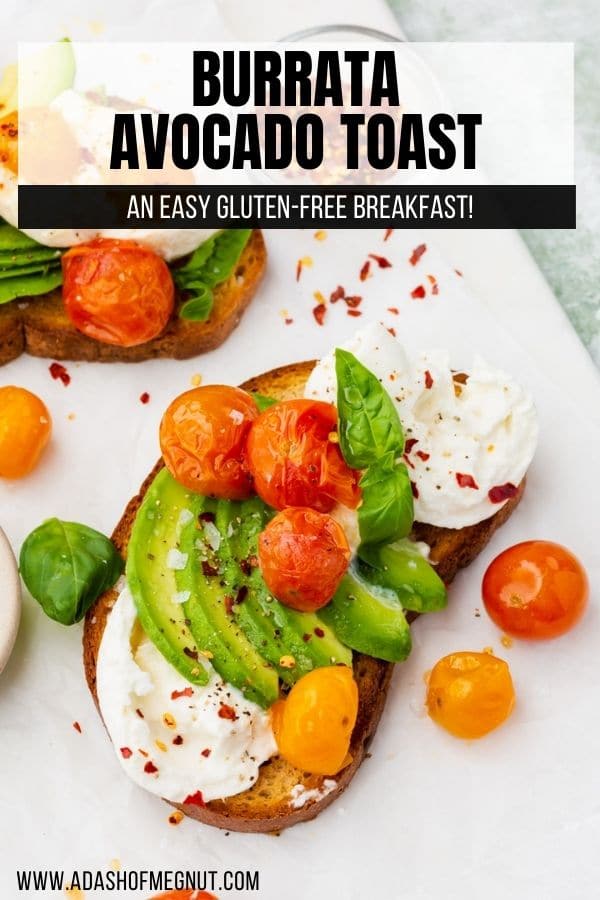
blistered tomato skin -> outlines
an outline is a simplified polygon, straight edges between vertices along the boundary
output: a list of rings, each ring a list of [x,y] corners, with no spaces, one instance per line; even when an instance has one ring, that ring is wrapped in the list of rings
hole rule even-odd
[[[329,512],[337,502],[354,509],[360,501],[359,474],[346,465],[337,442],[337,412],[332,405],[321,401],[305,400],[290,400],[277,403],[261,413],[251,430],[248,442],[248,461],[254,477],[257,492],[265,502],[277,509],[293,506],[309,507],[320,512]]]
[[[535,640],[554,638],[563,635],[577,623],[585,611],[589,592],[587,575],[579,560],[565,547],[549,541],[528,541],[516,545],[503,552],[490,564],[483,578],[482,591],[487,612],[498,627],[514,637]]]
[[[290,764],[305,772],[330,776],[336,774],[351,761],[349,754],[350,742],[358,711],[358,689],[350,668],[346,666],[332,666],[315,669],[301,678],[294,686],[285,701],[280,701],[272,707],[271,720],[279,752]]]
[[[277,514],[259,536],[258,555],[262,574],[267,586],[276,598],[289,607],[301,611],[314,611],[326,605],[332,598],[350,562],[351,552],[342,527],[330,516],[305,507],[289,507]]]
[[[50,413],[41,399],[34,394],[23,388],[12,386],[0,387],[0,477],[12,479],[20,478],[27,475],[35,468],[43,451],[50,440],[52,425]]]
[[[249,497],[253,489],[252,478],[246,464],[246,441],[252,423],[258,415],[258,409],[254,400],[248,393],[236,387],[217,385],[206,385],[183,393],[170,404],[161,421],[159,436],[161,449],[165,464],[175,479],[191,491],[228,500],[240,500]]]
[[[438,661],[430,673],[427,690],[426,704],[429,715],[436,723],[455,736],[464,739],[475,739],[483,737],[503,723],[511,713],[515,702],[515,693],[508,665],[505,661],[486,653],[464,651],[451,654]]]
[[[63,297],[67,313],[74,326],[85,335],[101,342],[124,347],[130,347],[145,343],[161,335],[174,310],[174,284],[167,264],[158,255],[130,240],[97,239],[90,242],[72,247],[62,257],[63,279]]]

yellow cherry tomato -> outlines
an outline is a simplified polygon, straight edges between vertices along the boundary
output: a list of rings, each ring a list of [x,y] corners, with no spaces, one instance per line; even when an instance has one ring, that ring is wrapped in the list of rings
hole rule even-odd
[[[300,679],[293,687],[286,700],[276,703],[272,709],[272,725],[280,754],[295,767],[311,774],[334,775],[350,762],[349,751],[351,735],[356,721],[358,709],[358,689],[350,668],[346,666],[329,666],[315,669]]]
[[[439,660],[433,668],[429,676],[426,701],[429,714],[434,721],[455,736],[467,739],[474,739],[482,737],[503,723],[511,713],[516,698],[508,664],[489,653],[463,651],[451,654]]]
[[[29,474],[35,467],[50,438],[52,423],[48,409],[39,397],[24,388],[12,386],[0,387],[0,477],[15,479]]]

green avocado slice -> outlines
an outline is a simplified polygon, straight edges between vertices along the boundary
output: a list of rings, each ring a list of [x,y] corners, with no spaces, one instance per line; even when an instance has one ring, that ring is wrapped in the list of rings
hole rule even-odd
[[[187,491],[172,478],[167,470],[162,469],[148,490],[136,516],[128,547],[126,570],[127,583],[132,593],[142,628],[165,658],[184,678],[195,684],[205,684],[208,680],[208,671],[198,658],[198,649],[186,620],[186,614],[182,604],[174,601],[178,591],[175,572],[168,564],[168,552],[178,545],[182,512],[188,508],[190,497]]]

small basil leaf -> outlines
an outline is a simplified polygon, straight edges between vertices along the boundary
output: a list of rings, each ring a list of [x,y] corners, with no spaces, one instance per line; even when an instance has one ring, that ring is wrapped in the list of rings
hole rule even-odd
[[[232,274],[239,258],[251,234],[250,228],[241,230],[226,230],[214,235],[197,248],[186,263],[175,270],[176,280],[198,279],[213,287],[225,280]]]
[[[189,296],[182,305],[179,311],[179,317],[186,320],[193,321],[205,321],[209,318],[213,305],[213,294],[211,289],[205,284],[199,282],[188,285]]]
[[[252,392],[251,395],[254,399],[259,410],[261,412],[278,402],[278,401],[274,399],[259,393]]]
[[[354,468],[366,468],[391,452],[395,458],[402,454],[404,447],[404,435],[399,416],[392,399],[373,373],[364,366],[349,352],[339,348],[335,352],[340,447],[345,461]]]
[[[111,541],[99,532],[85,525],[52,518],[46,521],[28,535],[21,549],[20,558],[20,571],[25,585],[49,617],[65,625],[70,625],[81,620],[89,608],[104,591],[113,586],[123,571],[123,562]]]
[[[413,497],[408,472],[404,464],[394,465],[391,452],[379,462],[372,464],[362,477],[359,484],[362,490],[362,502],[358,509],[358,522],[361,542],[367,545],[394,541],[404,537],[410,533],[412,527],[414,514],[413,507]]]

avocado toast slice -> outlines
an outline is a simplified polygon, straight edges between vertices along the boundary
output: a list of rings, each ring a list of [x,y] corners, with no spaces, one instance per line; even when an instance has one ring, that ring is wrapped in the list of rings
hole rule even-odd
[[[253,231],[241,254],[234,271],[228,279],[215,287],[212,312],[206,321],[192,321],[181,318],[178,313],[182,302],[180,296],[176,300],[175,310],[163,333],[156,338],[140,345],[129,347],[116,346],[92,339],[79,332],[70,321],[65,310],[60,286],[42,296],[24,297],[0,306],[0,365],[7,363],[24,353],[59,360],[77,360],[107,362],[136,362],[157,358],[186,359],[214,349],[222,344],[237,325],[253,297],[265,271],[267,254],[261,231]]]
[[[352,762],[333,778],[303,773],[279,757],[275,757],[261,767],[259,778],[252,788],[225,800],[211,801],[204,806],[175,804],[190,817],[217,827],[244,832],[276,832],[295,824],[312,819],[331,803],[349,784],[362,761],[381,716],[394,665],[359,653],[354,653],[353,667],[359,693],[359,708],[350,748]],[[522,482],[516,495],[494,515],[478,524],[460,529],[447,529],[415,523],[413,537],[428,543],[431,549],[430,559],[436,563],[436,571],[446,584],[451,582],[460,568],[469,564],[485,546],[496,529],[506,521],[519,501],[525,486]],[[84,665],[88,685],[97,705],[96,665],[104,628],[119,593],[113,588],[101,596],[86,617],[83,641]],[[300,397],[314,363],[306,362],[279,368],[251,380],[243,385],[244,389],[280,400]],[[150,487],[164,465],[160,460],[143,484],[138,495],[131,500],[113,534],[114,543],[125,558],[137,513]],[[291,804],[292,792],[299,784],[305,792],[312,791],[306,802],[296,808]],[[408,620],[416,619],[416,613],[407,613]]]

